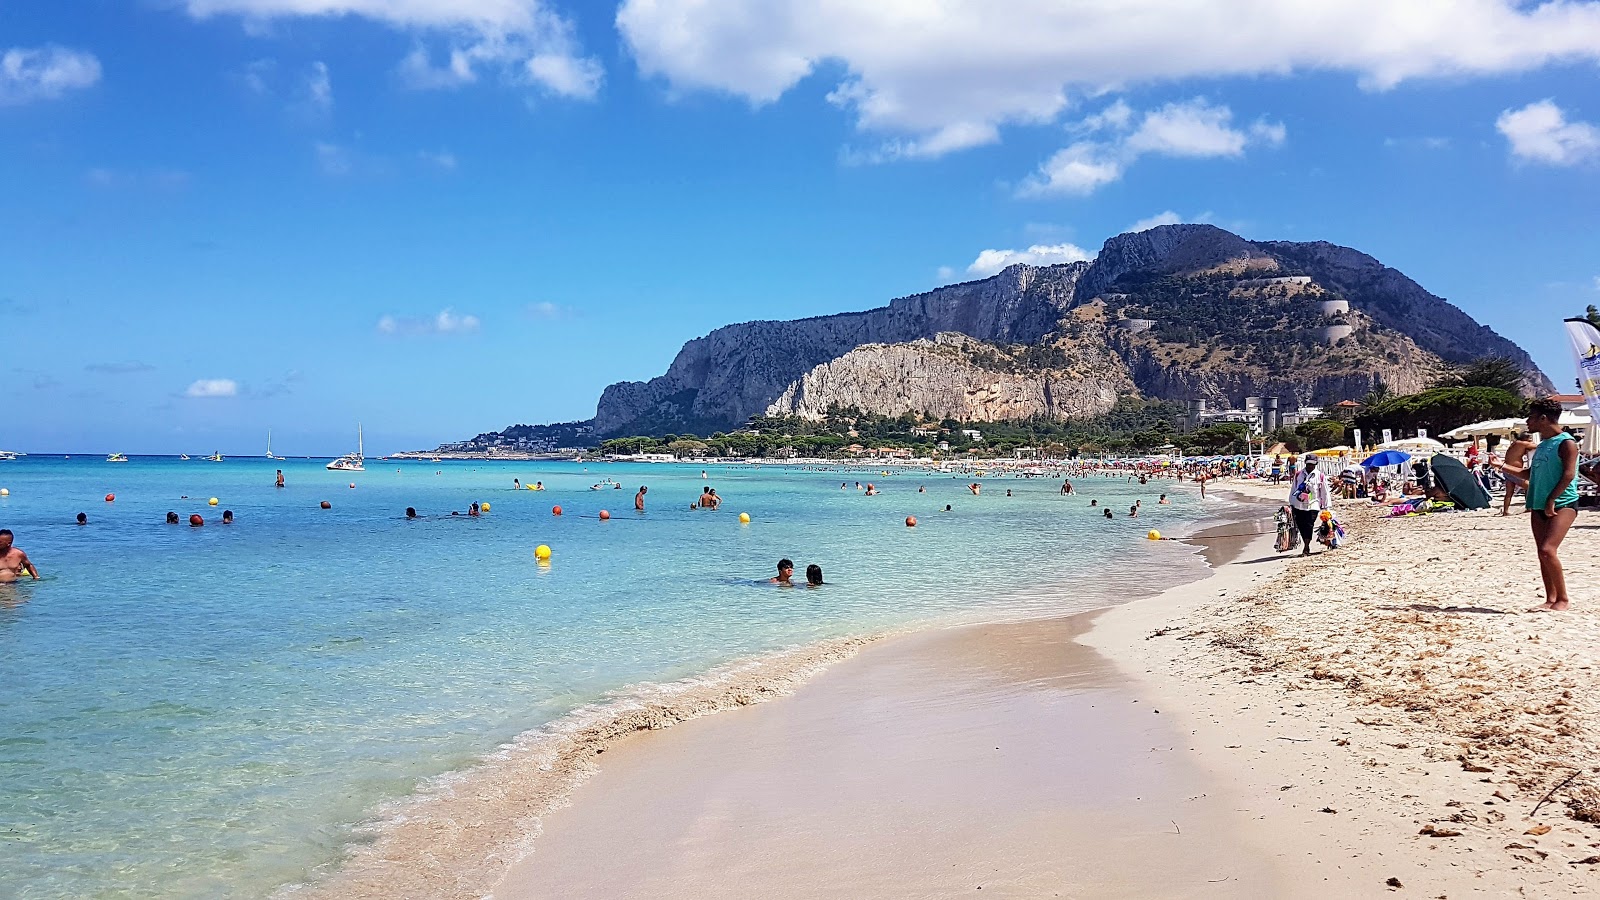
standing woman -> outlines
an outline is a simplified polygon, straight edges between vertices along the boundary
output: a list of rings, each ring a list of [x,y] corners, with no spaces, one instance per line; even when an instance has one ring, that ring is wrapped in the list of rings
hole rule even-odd
[[[1506,450],[1503,460],[1495,461],[1491,458],[1491,464],[1502,472],[1505,478],[1505,485],[1501,516],[1509,516],[1509,508],[1516,490],[1520,487],[1526,492],[1528,470],[1525,459],[1535,446],[1527,434],[1517,434]]]
[[[1541,398],[1529,403],[1528,430],[1538,434],[1542,440],[1534,450],[1528,472],[1526,503],[1531,512],[1532,528],[1546,599],[1540,610],[1552,611],[1567,610],[1569,603],[1564,574],[1558,555],[1559,546],[1576,518],[1578,500],[1577,481],[1578,446],[1572,436],[1560,430],[1559,420],[1562,410],[1560,402],[1552,398]]]
[[[1308,454],[1304,458],[1303,467],[1293,479],[1289,501],[1296,528],[1302,539],[1302,556],[1310,556],[1313,534],[1317,524],[1320,511],[1331,507],[1331,499],[1326,475],[1317,469],[1318,457]]]

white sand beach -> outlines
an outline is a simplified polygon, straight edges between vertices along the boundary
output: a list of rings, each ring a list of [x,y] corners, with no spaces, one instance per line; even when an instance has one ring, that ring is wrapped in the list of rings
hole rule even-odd
[[[1269,536],[1250,537],[1210,578],[1102,612],[1075,617],[924,632],[875,642],[768,703],[594,742],[579,763],[586,780],[571,796],[519,821],[518,854],[482,855],[466,879],[419,844],[388,846],[362,879],[327,882],[317,894],[345,896],[484,896],[513,900],[561,897],[939,897],[983,891],[985,896],[1176,897],[1566,896],[1600,891],[1594,649],[1600,634],[1600,580],[1576,564],[1600,548],[1600,525],[1581,523],[1566,545],[1576,607],[1569,614],[1522,613],[1541,599],[1526,518],[1479,511],[1382,522],[1366,504],[1341,505],[1352,539],[1342,549],[1303,560],[1272,552]],[[507,823],[439,821],[431,832],[503,833]],[[1278,489],[1259,485],[1248,492],[1276,498]],[[1145,552],[1186,552],[1163,542]]]

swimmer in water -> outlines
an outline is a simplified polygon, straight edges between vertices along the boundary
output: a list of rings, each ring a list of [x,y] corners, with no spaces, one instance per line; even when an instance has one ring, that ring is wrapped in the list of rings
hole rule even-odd
[[[948,504],[947,504],[943,511],[952,511],[952,506]]]
[[[285,487],[285,479],[282,470],[278,469],[276,472],[275,488],[281,488]]]
[[[1158,505],[1170,505],[1170,501],[1166,494],[1161,494],[1158,500]]]
[[[537,481],[533,490],[537,491],[541,491],[545,490],[542,481]]]
[[[181,524],[178,514],[174,511],[169,511],[165,517],[165,523],[171,525]]]
[[[1107,507],[1104,511],[1104,518],[1109,519],[1113,519],[1114,517],[1112,511]]]
[[[777,567],[778,575],[767,582],[770,584],[788,586],[792,586],[792,578],[794,565],[791,559],[786,558],[778,560]]]
[[[1098,499],[1091,499],[1091,508],[1094,508],[1098,506]]]
[[[824,584],[822,570],[819,564],[809,564],[806,570],[806,576],[808,587],[816,587]]]
[[[1007,488],[1006,495],[1008,497],[1012,497],[1013,495],[1011,490]]]
[[[1137,517],[1139,508],[1138,504],[1133,504],[1135,505],[1130,506],[1129,517]]]
[[[407,507],[405,511],[405,515],[407,519],[415,519],[419,517],[414,507]]]
[[[222,518],[221,520],[222,524],[233,524],[234,520],[234,515],[231,510],[224,510],[222,514]]]
[[[480,508],[478,502],[473,502],[469,507],[468,515],[471,517],[478,517],[480,514]]]
[[[521,490],[522,488],[521,484],[519,479],[514,477],[513,482],[514,490]]]
[[[13,545],[14,534],[10,529],[0,529],[0,582],[13,582],[25,573],[35,580],[40,578],[38,571],[25,552]]]
[[[634,502],[636,511],[642,512],[645,511],[645,499],[648,489],[646,486],[641,486],[635,497]]]
[[[81,512],[76,515],[76,525],[83,526],[88,524],[88,520],[86,514]]]

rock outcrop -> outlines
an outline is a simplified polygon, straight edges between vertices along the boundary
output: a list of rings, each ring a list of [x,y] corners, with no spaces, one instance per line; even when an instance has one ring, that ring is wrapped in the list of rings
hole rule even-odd
[[[593,425],[598,435],[728,430],[772,409],[814,416],[834,405],[890,414],[909,412],[978,420],[1036,415],[1083,416],[1104,407],[1107,389],[1173,400],[1199,397],[1235,404],[1245,396],[1268,395],[1321,404],[1361,395],[1380,382],[1395,392],[1420,389],[1451,364],[1491,355],[1509,357],[1524,369],[1531,389],[1549,391],[1553,386],[1522,349],[1399,272],[1358,251],[1325,243],[1253,242],[1210,225],[1171,225],[1109,238],[1094,262],[1045,267],[1013,266],[988,279],[944,287],[862,312],[791,321],[761,321],[728,326],[686,343],[664,375],[646,382],[615,383],[601,396]],[[1019,370],[1016,347],[1041,345],[1067,353],[1070,363],[1058,371]],[[966,335],[973,343],[937,338],[942,332]]]
[[[832,409],[860,409],[891,416],[909,413],[933,418],[972,422],[1007,421],[1034,417],[1069,418],[1093,416],[1111,410],[1117,398],[1136,389],[1126,369],[1114,356],[1096,362],[1066,356],[1057,365],[1037,366],[1009,348],[977,341],[960,334],[944,333],[933,339],[901,344],[868,344],[814,368],[789,386],[765,412],[770,416],[793,415],[815,420],[824,419]]]
[[[998,343],[1034,343],[1050,332],[1073,299],[1076,282],[1087,263],[1048,267],[1013,266],[988,279],[954,285],[892,301],[888,306],[862,312],[790,321],[760,321],[728,326],[686,343],[664,375],[646,382],[628,382],[610,385],[600,397],[594,425],[600,435],[670,431],[705,433],[738,426],[773,403],[786,388],[813,368],[840,357],[866,343],[906,343],[951,331]]]

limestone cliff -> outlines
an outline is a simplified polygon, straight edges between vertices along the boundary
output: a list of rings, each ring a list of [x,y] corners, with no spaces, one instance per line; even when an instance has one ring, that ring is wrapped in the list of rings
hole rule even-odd
[[[1284,397],[1288,408],[1361,396],[1380,382],[1395,392],[1425,387],[1450,364],[1490,355],[1508,356],[1524,368],[1531,390],[1551,390],[1550,382],[1522,349],[1400,273],[1355,250],[1325,243],[1254,242],[1209,225],[1171,225],[1108,239],[1094,262],[1045,267],[1013,266],[990,278],[897,299],[878,309],[793,321],[761,321],[728,326],[688,342],[660,378],[612,385],[600,397],[593,429],[599,435],[727,430],[771,409],[816,416],[830,405],[886,413],[907,412],[976,419],[1040,414],[1070,416],[1104,407],[1107,389],[1177,400],[1201,397],[1227,405],[1258,394]],[[1058,370],[1019,370],[1020,346],[1051,348],[1072,357]],[[962,334],[976,341],[934,340],[941,332]]]
[[[1135,390],[1126,368],[1110,353],[1097,360],[1068,348],[1053,347],[1041,354],[1029,346],[1004,347],[977,341],[960,334],[944,333],[933,339],[901,344],[868,344],[816,367],[791,384],[765,412],[768,416],[793,415],[815,420],[824,419],[832,408],[865,410],[891,416],[909,413],[936,419],[967,421],[1002,421],[1035,417],[1066,418],[1093,416],[1110,410],[1117,398]]]
[[[600,435],[671,430],[705,432],[736,427],[771,405],[788,386],[816,366],[838,358],[866,343],[900,343],[932,338],[942,332],[958,332],[981,340],[1008,343],[1034,343],[1051,331],[1072,300],[1077,278],[1088,264],[1049,267],[1013,266],[993,277],[894,300],[888,306],[866,311],[792,321],[760,321],[723,327],[685,344],[664,375],[646,382],[627,382],[609,386],[600,398],[594,424]]]

